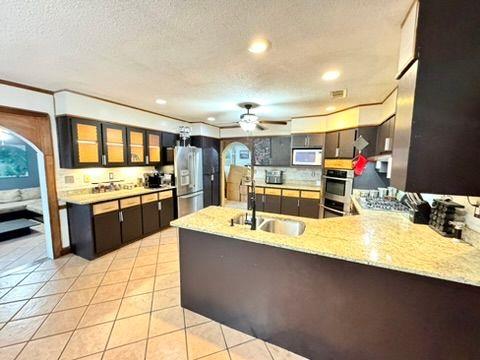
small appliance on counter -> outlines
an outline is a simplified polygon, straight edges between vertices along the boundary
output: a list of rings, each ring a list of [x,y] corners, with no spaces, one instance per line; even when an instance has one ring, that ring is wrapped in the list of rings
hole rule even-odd
[[[161,186],[161,179],[160,174],[156,171],[153,172],[144,174],[144,184],[145,188],[160,188]]]
[[[412,193],[406,192],[403,196],[402,201],[409,209],[409,220],[414,223],[421,224],[428,224],[430,219],[431,207],[429,203],[423,199],[421,195],[416,193]]]
[[[462,231],[465,220],[466,211],[464,210],[464,206],[455,202],[450,199],[435,199],[432,204],[432,210],[430,216],[429,223],[430,227],[444,236],[449,237],[454,237],[461,240]]]
[[[174,178],[174,174],[170,173],[162,173],[160,174],[161,180],[161,186],[174,186],[175,184]]]
[[[274,170],[268,171],[270,170],[265,170],[265,183],[268,184],[283,184],[283,171],[281,170]]]

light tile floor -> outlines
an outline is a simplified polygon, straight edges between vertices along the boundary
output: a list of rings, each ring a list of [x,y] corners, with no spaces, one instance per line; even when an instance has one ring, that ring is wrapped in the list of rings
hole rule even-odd
[[[41,224],[32,228],[32,233],[24,236],[0,242],[0,274],[8,272],[19,267],[26,266],[34,262],[47,257],[46,250],[46,244],[43,229],[43,224]]]
[[[48,260],[0,278],[0,359],[81,359],[88,360],[113,359],[117,360],[155,359],[252,360],[298,360],[304,358],[278,347],[235,330],[180,307],[180,291],[177,230],[171,228],[136,242],[93,261],[88,261],[74,255],[68,255],[55,260]]]

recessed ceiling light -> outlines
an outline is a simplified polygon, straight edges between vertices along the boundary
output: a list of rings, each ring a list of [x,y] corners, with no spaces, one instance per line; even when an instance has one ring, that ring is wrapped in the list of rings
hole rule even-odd
[[[334,106],[327,106],[325,110],[329,112],[335,111],[336,109],[336,107]]]
[[[208,117],[207,120],[210,121],[215,121],[215,118],[213,117]]]
[[[340,76],[340,72],[336,70],[331,70],[333,71],[328,71],[326,72],[322,75],[322,79],[326,81],[331,81],[336,79]]]
[[[251,52],[257,54],[262,53],[269,49],[271,45],[270,41],[269,41],[265,39],[260,39],[253,41],[250,45],[248,49]]]
[[[158,99],[155,100],[156,103],[160,105],[164,105],[168,102],[166,100],[158,98]]]

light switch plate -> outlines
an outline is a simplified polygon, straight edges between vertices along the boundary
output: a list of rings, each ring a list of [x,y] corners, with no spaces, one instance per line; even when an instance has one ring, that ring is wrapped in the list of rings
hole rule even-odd
[[[109,180],[113,180],[114,178],[114,173],[113,172],[109,172],[108,176],[109,174]]]
[[[71,175],[67,175],[69,176],[65,176],[64,179],[65,184],[73,184],[75,181],[75,177]]]

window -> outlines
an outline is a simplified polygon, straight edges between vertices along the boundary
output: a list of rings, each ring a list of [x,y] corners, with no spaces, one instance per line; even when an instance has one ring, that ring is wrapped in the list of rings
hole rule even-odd
[[[28,166],[27,153],[27,149],[26,145],[18,144],[4,144],[0,146],[0,178],[29,177]]]

